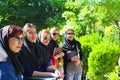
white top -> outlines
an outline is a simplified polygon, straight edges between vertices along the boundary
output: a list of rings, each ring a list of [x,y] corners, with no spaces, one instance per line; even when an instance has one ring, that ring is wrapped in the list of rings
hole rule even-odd
[[[3,48],[0,42],[0,62],[5,61],[7,60],[7,56],[8,56],[4,49]]]

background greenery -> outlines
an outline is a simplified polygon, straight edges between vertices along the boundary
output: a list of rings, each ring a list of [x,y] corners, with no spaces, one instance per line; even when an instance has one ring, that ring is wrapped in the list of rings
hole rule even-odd
[[[29,22],[34,24],[38,26],[38,31],[45,28],[49,29],[54,26],[58,27],[60,31],[60,45],[62,44],[65,30],[68,28],[70,28],[74,29],[76,35],[75,38],[82,44],[82,48],[84,56],[82,63],[83,65],[84,70],[83,75],[83,80],[85,80],[86,75],[87,76],[92,80],[110,80],[110,79],[114,80],[119,80],[119,78],[115,75],[113,74],[117,74],[119,72],[118,68],[114,68],[118,65],[117,62],[118,58],[120,54],[120,4],[120,0],[0,0],[0,28],[7,25],[11,24],[15,24],[20,26],[23,27],[25,23]],[[113,69],[117,69],[118,71],[117,72]]]

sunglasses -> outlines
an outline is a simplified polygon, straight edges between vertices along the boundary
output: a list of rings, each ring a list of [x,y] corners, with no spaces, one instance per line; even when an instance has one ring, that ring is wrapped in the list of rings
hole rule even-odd
[[[69,35],[74,35],[74,33],[66,33]]]
[[[44,37],[44,40],[50,41],[51,39],[47,37]]]
[[[24,38],[17,37],[13,37],[13,40],[17,42],[23,42],[24,40]]]
[[[59,35],[59,33],[53,33],[53,35]]]

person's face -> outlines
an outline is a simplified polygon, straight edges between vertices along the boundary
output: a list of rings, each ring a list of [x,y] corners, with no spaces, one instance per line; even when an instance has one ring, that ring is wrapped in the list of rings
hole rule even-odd
[[[26,33],[26,36],[29,41],[32,42],[36,42],[37,37],[37,33],[36,28],[32,27],[30,29],[29,27]]]
[[[49,44],[50,40],[50,34],[45,33],[45,34],[41,36],[41,42],[42,44],[47,46]]]
[[[13,37],[8,40],[9,47],[11,51],[15,53],[19,52],[22,46],[23,42],[23,34],[22,34],[17,37]]]
[[[54,30],[52,34],[51,32],[51,36],[53,40],[57,41],[59,37],[59,32],[56,30]]]
[[[70,30],[69,30],[66,35],[68,40],[72,41],[74,37],[74,32]]]

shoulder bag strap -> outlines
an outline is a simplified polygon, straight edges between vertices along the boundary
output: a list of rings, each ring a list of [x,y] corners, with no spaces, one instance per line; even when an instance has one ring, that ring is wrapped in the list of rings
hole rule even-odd
[[[80,57],[78,45],[76,45],[77,51],[78,58],[80,59]]]

